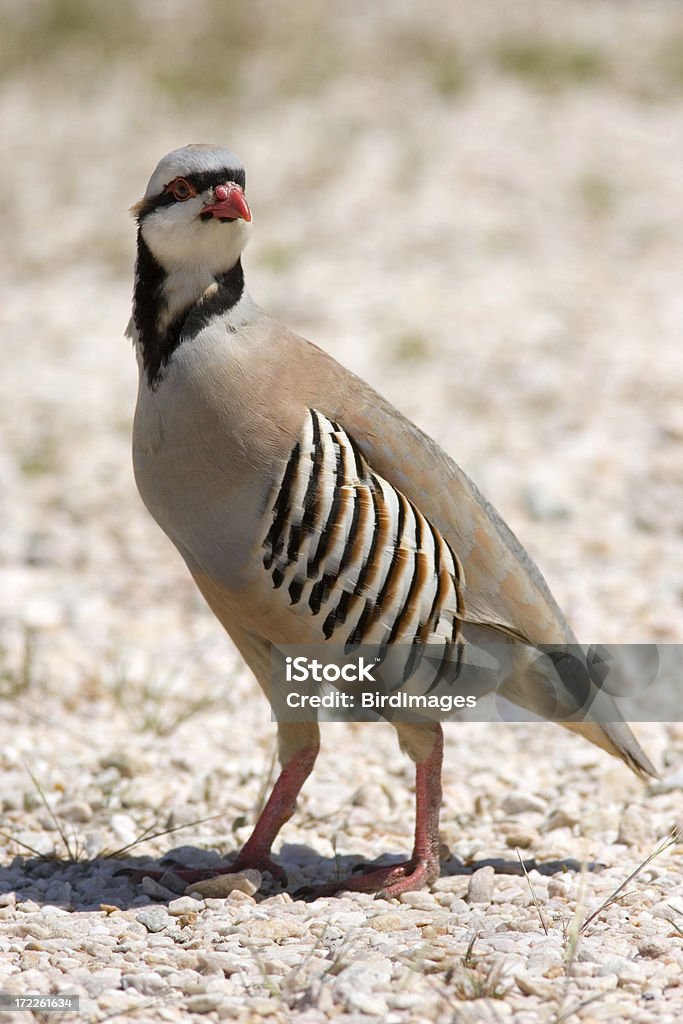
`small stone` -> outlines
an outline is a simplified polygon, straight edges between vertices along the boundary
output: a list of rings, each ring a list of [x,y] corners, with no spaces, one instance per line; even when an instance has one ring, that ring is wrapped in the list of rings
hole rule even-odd
[[[466,900],[469,904],[476,903],[490,903],[493,891],[495,872],[493,866],[486,866],[475,871],[470,878]]]
[[[81,981],[89,996],[96,998],[111,989],[115,989],[119,987],[121,980],[121,970],[110,968],[105,968],[87,976]]]
[[[71,801],[59,805],[56,811],[57,817],[76,823],[87,823],[93,818],[93,811],[90,805],[84,801]]]
[[[251,1013],[261,1017],[271,1017],[273,1013],[273,1001],[271,998],[260,996],[254,996],[249,999],[249,1009]]]
[[[596,972],[599,977],[609,977],[613,976],[618,979],[618,984],[623,985],[627,980],[631,980],[634,976],[638,976],[638,966],[625,957],[611,955],[604,959]]]
[[[118,843],[126,846],[134,841],[139,833],[136,823],[130,815],[122,813],[116,813],[111,816],[110,825],[112,832]]]
[[[16,904],[17,911],[21,913],[28,914],[38,913],[41,908],[37,903],[31,900],[26,900]]]
[[[556,986],[549,981],[534,977],[517,975],[515,981],[520,990],[526,995],[537,996],[545,1000],[551,1000],[556,993]]]
[[[385,913],[377,915],[368,921],[369,926],[379,932],[389,932],[401,930],[403,926],[402,920],[400,914]]]
[[[346,993],[346,1001],[350,1008],[358,1010],[362,1014],[381,1018],[385,1018],[388,1011],[388,1005],[384,997],[377,993],[365,992],[361,990],[356,990]]]
[[[173,924],[173,920],[164,909],[159,907],[142,910],[136,916],[136,920],[146,928],[148,932],[155,933],[161,932],[166,928]]]
[[[428,909],[433,911],[435,908],[435,899],[433,893],[422,891],[410,891],[400,894],[399,899],[401,903],[413,907],[420,909]]]
[[[663,940],[653,937],[641,941],[638,946],[638,953],[643,957],[649,959],[655,959],[664,956],[669,952],[670,948],[669,944]]]
[[[203,903],[188,896],[182,896],[172,900],[168,903],[168,913],[174,916],[180,916],[192,913],[196,913],[202,907]]]
[[[180,989],[186,995],[194,995],[202,993],[206,991],[207,979],[202,977],[194,970],[189,968],[177,970],[164,975],[168,985],[172,988]]]
[[[72,885],[67,881],[60,882],[57,878],[49,884],[45,894],[45,899],[57,904],[61,904],[70,905],[73,896]]]
[[[303,929],[302,923],[290,915],[276,918],[268,918],[246,922],[243,926],[242,935],[252,938],[266,938],[277,943],[287,938],[300,937]]]
[[[183,895],[187,887],[186,881],[179,876],[172,869],[168,869],[163,872],[158,883],[175,895]]]
[[[198,971],[204,975],[214,975],[216,974],[227,977],[241,970],[239,962],[234,955],[226,952],[211,952],[209,953],[200,953],[197,958],[196,965]]]
[[[565,883],[559,878],[551,877],[548,882],[548,894],[549,898],[566,898],[567,890]]]
[[[522,791],[513,791],[504,798],[501,805],[502,809],[505,813],[513,815],[529,811],[540,813],[545,813],[547,809],[547,804],[543,800],[536,796]]]
[[[221,994],[203,993],[191,996],[186,1002],[185,1005],[188,1011],[200,1014],[205,1014],[210,1013],[216,1010],[220,1007],[222,1000]]]
[[[461,896],[467,892],[469,877],[461,874],[442,877],[436,881],[432,887],[434,892],[452,893]]]
[[[261,901],[261,906],[266,906],[286,904],[292,904],[294,901],[292,896],[287,892],[280,892]]]
[[[639,845],[647,841],[649,832],[647,825],[647,819],[641,807],[631,804],[624,809],[619,822],[617,842],[628,846]]]
[[[41,916],[53,922],[61,920],[62,924],[66,920],[72,917],[69,911],[59,906],[46,903],[41,909]],[[61,883],[65,885],[70,883]]]
[[[526,849],[535,845],[538,840],[538,834],[535,830],[519,828],[508,834],[505,838],[506,845],[511,848],[518,848]]]
[[[138,773],[145,770],[147,766],[145,761],[140,757],[134,757],[131,753],[120,751],[107,754],[100,759],[100,765],[103,769],[112,768],[116,769],[120,776],[124,778],[131,779]],[[121,815],[121,817],[129,817],[126,815]]]
[[[580,820],[580,814],[579,810],[564,806],[553,811],[547,818],[542,827],[542,832],[547,832],[562,828],[571,828],[578,824]]]
[[[228,895],[227,900],[228,903],[239,904],[249,903],[253,904],[255,901],[254,897],[247,894],[239,890],[234,890]],[[218,901],[217,900],[213,900],[214,904]],[[218,909],[215,905],[213,909]]]
[[[251,868],[241,872],[217,875],[197,882],[190,883],[185,889],[185,894],[199,893],[200,895],[214,898],[219,897],[226,897],[236,890],[251,897],[257,892],[261,885],[261,873]]]
[[[85,845],[84,850],[86,859],[93,860],[99,856],[105,849],[109,849],[110,844],[103,832],[88,832],[85,839]]]
[[[123,990],[131,988],[146,996],[156,996],[161,994],[167,990],[168,986],[166,982],[159,973],[152,971],[146,971],[126,974],[121,977],[121,986]]]
[[[142,880],[141,887],[143,893],[153,899],[161,900],[167,902],[175,896],[174,892],[164,886],[157,880],[149,876],[145,876]]]

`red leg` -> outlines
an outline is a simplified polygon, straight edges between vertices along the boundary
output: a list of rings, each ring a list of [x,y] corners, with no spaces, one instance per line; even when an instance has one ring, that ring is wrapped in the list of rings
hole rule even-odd
[[[283,868],[272,861],[270,854],[272,844],[282,827],[293,815],[300,790],[313,768],[319,749],[317,742],[294,754],[284,766],[274,785],[269,798],[259,817],[252,833],[234,862],[226,867],[215,869],[190,869],[173,863],[168,867],[181,879],[189,883],[250,868],[269,872],[283,885],[287,885],[287,877]],[[141,878],[146,875],[156,878],[163,877],[164,872],[151,872],[140,869],[132,874]]]
[[[439,815],[442,796],[441,777],[443,754],[443,731],[438,725],[432,750],[426,759],[416,765],[416,823],[413,853],[408,861],[376,869],[315,890],[315,895],[330,895],[342,890],[376,892],[377,898],[388,898],[404,892],[421,888],[437,879],[440,873],[439,848]]]
[[[282,826],[291,818],[295,810],[297,797],[304,783],[312,771],[319,749],[318,743],[297,752],[283,768],[250,837],[245,844],[236,860],[229,868],[231,872],[251,868],[268,871],[285,886],[287,883],[286,872],[278,865],[274,864],[270,856],[271,847]]]

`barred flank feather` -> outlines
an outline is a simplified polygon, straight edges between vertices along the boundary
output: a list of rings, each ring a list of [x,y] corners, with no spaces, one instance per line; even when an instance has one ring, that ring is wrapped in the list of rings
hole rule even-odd
[[[460,627],[464,610],[462,591],[464,584],[461,562],[441,535],[410,500],[370,468],[348,432],[319,412],[310,408],[300,436],[292,450],[270,509],[268,530],[264,540],[264,567],[271,574],[274,589],[282,591],[301,614],[318,618],[321,636],[346,645],[408,642],[460,644]]]

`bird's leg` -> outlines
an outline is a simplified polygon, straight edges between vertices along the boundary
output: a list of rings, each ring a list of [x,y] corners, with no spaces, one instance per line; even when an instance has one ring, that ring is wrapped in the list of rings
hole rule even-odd
[[[252,868],[270,872],[273,877],[283,885],[287,885],[287,877],[283,868],[273,863],[270,854],[272,845],[281,828],[293,815],[300,790],[313,768],[319,749],[319,742],[297,751],[284,766],[259,817],[251,835],[243,847],[236,860],[227,870],[231,872]]]
[[[439,846],[439,815],[442,795],[441,778],[443,755],[443,731],[439,724],[435,732],[435,737],[431,752],[424,760],[416,765],[416,821],[413,853],[408,861],[376,869],[352,876],[342,881],[315,890],[315,895],[329,895],[342,890],[376,892],[377,898],[389,898],[411,890],[419,889],[437,879],[440,873]]]
[[[297,797],[305,781],[311,772],[320,749],[318,740],[292,754],[283,767],[274,785],[269,798],[258,819],[252,833],[234,862],[225,867],[210,869],[193,869],[171,862],[167,867],[182,880],[189,883],[250,868],[267,871],[282,885],[287,885],[287,877],[283,868],[272,861],[270,854],[272,844],[283,825],[291,818],[295,810]],[[159,879],[166,873],[138,869],[132,872],[124,871],[137,879],[146,876]]]

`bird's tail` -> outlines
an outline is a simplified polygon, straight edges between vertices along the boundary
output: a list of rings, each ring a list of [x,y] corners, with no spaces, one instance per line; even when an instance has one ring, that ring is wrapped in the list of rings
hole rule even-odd
[[[602,686],[582,648],[575,644],[546,646],[539,648],[519,644],[511,643],[512,668],[500,690],[502,696],[542,717],[555,721],[623,761],[641,778],[658,777],[658,773],[640,746],[630,727],[623,718],[614,697]],[[618,670],[614,665],[615,682]]]
[[[658,773],[641,747],[628,724],[623,721],[585,722],[562,722],[565,728],[581,735],[592,743],[624,761],[641,779],[646,780],[650,777],[658,778]]]

